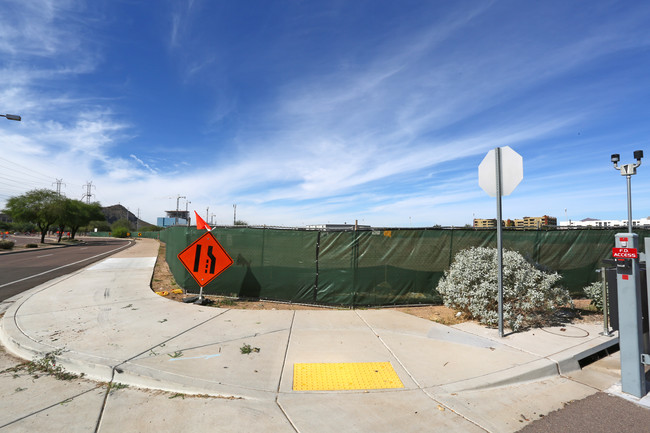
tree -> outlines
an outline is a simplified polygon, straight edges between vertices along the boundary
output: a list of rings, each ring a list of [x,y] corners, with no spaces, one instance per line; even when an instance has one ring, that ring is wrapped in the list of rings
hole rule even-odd
[[[100,203],[96,202],[87,204],[79,200],[74,200],[68,199],[69,213],[65,224],[70,228],[71,236],[70,236],[73,240],[80,227],[88,224],[94,220],[100,221],[106,218],[102,212]]]
[[[60,217],[60,205],[62,198],[56,192],[45,189],[37,189],[16,197],[11,197],[7,202],[6,207],[6,211],[15,222],[30,222],[36,224],[41,234],[41,243],[44,243],[46,233],[49,229]]]
[[[126,218],[122,218],[112,223],[111,226],[112,231],[113,231],[118,228],[124,228],[128,230],[126,231],[131,231],[131,226],[130,222]]]

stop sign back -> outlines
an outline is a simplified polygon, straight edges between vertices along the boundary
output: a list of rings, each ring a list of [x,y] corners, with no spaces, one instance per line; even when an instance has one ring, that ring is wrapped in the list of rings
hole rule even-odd
[[[501,161],[501,195],[508,195],[516,188],[523,178],[523,158],[518,153],[508,146],[500,147]],[[482,189],[492,197],[496,197],[497,193],[496,188],[496,150],[493,149],[489,151],[480,164],[478,169],[479,185]]]

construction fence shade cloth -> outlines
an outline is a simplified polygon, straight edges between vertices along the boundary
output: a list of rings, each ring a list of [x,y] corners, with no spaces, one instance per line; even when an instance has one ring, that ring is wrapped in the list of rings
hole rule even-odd
[[[223,227],[213,229],[213,234],[233,260],[233,264],[204,288],[204,293],[244,298],[277,300],[298,303],[353,306],[395,305],[443,303],[436,289],[439,280],[448,269],[456,253],[472,247],[496,247],[496,230],[450,229],[392,229],[353,231],[328,231],[293,229]],[[573,297],[584,297],[583,288],[601,277],[595,272],[602,266],[602,260],[611,256],[616,230],[563,230],[537,231],[503,230],[503,248],[516,251],[545,270],[557,272],[562,275],[561,285],[568,289]],[[171,227],[160,232],[160,240],[166,243],[166,260],[178,284],[189,292],[198,293],[199,287],[176,256],[206,231],[185,227]],[[639,248],[643,249],[643,237],[650,236],[650,230],[634,230],[639,236]]]

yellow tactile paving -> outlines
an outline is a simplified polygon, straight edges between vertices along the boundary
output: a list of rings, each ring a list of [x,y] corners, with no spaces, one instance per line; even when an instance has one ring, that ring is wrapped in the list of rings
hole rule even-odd
[[[400,388],[404,387],[402,383],[390,362],[370,362],[366,363],[300,363],[294,364],[294,370],[293,391],[321,391],[344,390],[362,390],[377,389]]]

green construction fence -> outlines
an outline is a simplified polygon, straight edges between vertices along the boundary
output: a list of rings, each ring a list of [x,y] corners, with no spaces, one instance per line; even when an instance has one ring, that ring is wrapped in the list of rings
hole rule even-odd
[[[441,298],[436,289],[439,280],[450,265],[456,252],[476,246],[496,247],[496,230],[452,229],[394,229],[342,231],[237,227],[215,228],[212,232],[233,260],[233,264],[204,288],[204,293],[254,299],[258,298],[300,303],[351,306],[398,305],[441,303]],[[582,288],[600,278],[596,272],[602,265],[602,260],[610,257],[616,230],[543,230],[535,231],[503,230],[503,248],[520,252],[530,261],[549,271],[562,274],[561,284],[575,297],[583,297]],[[173,227],[160,232],[160,240],[166,243],[166,259],[178,284],[190,292],[198,292],[199,286],[176,256],[205,232],[185,227]],[[635,230],[640,239],[650,235],[650,230]]]

